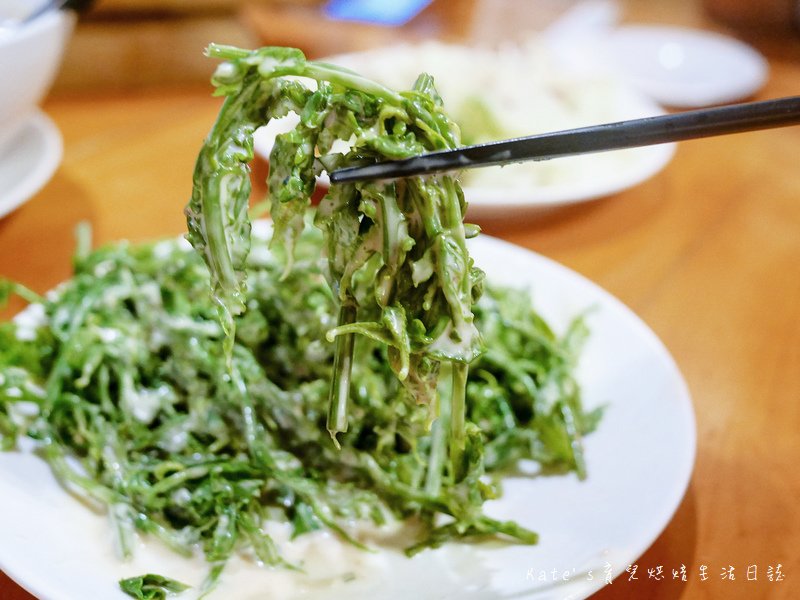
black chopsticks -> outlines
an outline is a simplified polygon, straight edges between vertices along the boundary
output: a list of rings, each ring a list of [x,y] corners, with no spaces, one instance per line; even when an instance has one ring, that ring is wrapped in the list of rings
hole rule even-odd
[[[463,147],[451,150],[438,151],[401,160],[388,161],[336,170],[329,174],[331,182],[338,183],[377,179],[386,179],[520,162],[545,160],[566,156],[650,145],[792,125],[800,123],[800,95],[778,99],[729,105],[611,123]]]

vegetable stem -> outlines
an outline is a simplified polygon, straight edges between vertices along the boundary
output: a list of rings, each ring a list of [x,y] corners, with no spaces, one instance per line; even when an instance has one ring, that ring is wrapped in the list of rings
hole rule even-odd
[[[350,393],[350,384],[353,358],[355,335],[351,333],[344,333],[337,336],[335,348],[333,371],[328,406],[327,428],[336,446],[341,448],[337,438],[337,434],[346,432],[348,428],[348,405]],[[345,301],[340,308],[338,326],[348,325],[356,321],[356,306],[349,301]]]
[[[469,366],[465,363],[452,363],[452,387],[450,413],[450,458],[455,481],[462,480],[464,473],[464,454],[466,443],[465,429],[466,409],[465,403],[467,378]]]
[[[439,415],[433,422],[431,428],[431,447],[428,460],[425,484],[425,493],[431,496],[438,496],[441,490],[442,484],[442,470],[444,466],[447,452],[447,437],[450,414],[450,401],[439,401]]]

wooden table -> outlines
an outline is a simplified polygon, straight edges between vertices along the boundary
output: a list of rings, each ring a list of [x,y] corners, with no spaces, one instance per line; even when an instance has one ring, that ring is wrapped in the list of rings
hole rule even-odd
[[[668,168],[647,182],[616,196],[533,219],[486,225],[486,232],[542,253],[589,277],[626,303],[651,326],[673,354],[687,380],[694,399],[698,431],[698,454],[690,487],[672,522],[638,562],[637,581],[622,576],[599,592],[597,598],[800,598],[800,476],[800,165],[800,127],[683,143]],[[123,238],[141,240],[180,234],[185,228],[182,209],[189,195],[193,161],[220,104],[202,88],[108,96],[93,94],[49,99],[44,108],[60,127],[65,141],[65,159],[52,180],[29,203],[0,221],[0,273],[43,292],[69,276],[74,226],[84,219],[92,224],[96,244]],[[800,89],[800,51],[797,40],[756,40],[771,60],[771,78],[758,99],[797,94]],[[633,1],[633,13],[642,20],[678,20],[711,28],[695,9],[671,12]],[[0,600],[23,600],[31,597],[0,573]],[[784,580],[768,581],[767,568],[780,564]],[[689,581],[672,580],[671,569],[686,566]],[[649,579],[647,570],[662,567],[665,580]],[[735,581],[723,580],[721,570],[734,566]],[[757,567],[757,581],[747,580],[751,564]],[[699,577],[705,564],[709,579]]]

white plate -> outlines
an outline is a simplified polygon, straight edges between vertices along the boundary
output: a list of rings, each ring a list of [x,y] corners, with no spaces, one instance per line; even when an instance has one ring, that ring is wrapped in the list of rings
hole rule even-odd
[[[466,218],[478,220],[503,219],[608,197],[640,184],[654,176],[668,164],[675,152],[676,144],[670,143],[646,147],[600,153],[592,157],[600,157],[600,161],[621,158],[616,164],[608,161],[606,168],[598,168],[592,176],[578,177],[572,180],[548,185],[532,185],[504,190],[496,186],[488,187],[464,186],[464,194],[469,204]],[[589,155],[554,159],[548,162],[557,163],[566,170],[577,160],[586,160]],[[642,116],[653,116],[664,113],[656,109],[642,112]],[[510,170],[518,166],[510,165],[498,169]]]
[[[252,599],[270,597],[424,599],[583,598],[605,585],[605,577],[619,574],[645,551],[670,520],[686,489],[693,466],[695,446],[695,424],[688,390],[672,358],[653,332],[625,306],[583,277],[541,256],[492,238],[482,237],[470,245],[473,255],[495,283],[531,287],[537,308],[560,330],[574,315],[591,308],[588,320],[592,334],[582,356],[578,374],[588,406],[609,405],[598,430],[585,440],[589,478],[582,482],[573,476],[506,479],[503,498],[487,508],[497,518],[512,518],[541,533],[540,545],[455,544],[408,559],[393,549],[367,554],[329,539],[300,538],[311,553],[308,575],[262,569],[237,558],[228,567],[224,582],[212,598]],[[142,548],[132,563],[120,563],[114,558],[107,521],[76,501],[56,484],[47,466],[28,450],[0,455],[0,568],[42,600],[125,599],[115,586],[118,579],[154,571],[197,586],[205,572],[201,562],[178,558],[152,543]],[[355,580],[345,581],[346,573],[361,573]]]
[[[42,112],[38,110],[26,118],[25,122],[0,152],[0,219],[29,200],[49,181],[62,159],[63,149],[61,134],[53,121]]]
[[[632,25],[618,28],[609,32],[605,41],[610,52],[610,59],[637,88],[657,101],[668,106],[690,108],[731,102],[747,98],[759,90],[767,80],[768,64],[765,58],[752,47],[736,39],[712,32],[676,27]]]

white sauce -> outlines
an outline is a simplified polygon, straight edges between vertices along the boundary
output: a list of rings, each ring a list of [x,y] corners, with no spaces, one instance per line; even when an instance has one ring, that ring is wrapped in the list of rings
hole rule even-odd
[[[176,248],[176,242],[172,240],[164,240],[154,245],[153,250],[153,254],[155,258],[162,259],[166,259],[172,255]]]
[[[460,355],[463,349],[471,347],[472,343],[472,339],[475,334],[475,330],[470,323],[462,320],[456,329],[459,339],[457,340],[453,334],[453,322],[449,322],[439,337],[430,344],[429,351],[451,357]]]
[[[433,551],[426,551],[410,559],[401,550],[412,543],[415,529],[410,526],[395,525],[378,528],[369,524],[353,527],[351,533],[370,547],[371,551],[361,550],[326,531],[312,532],[290,540],[291,530],[288,524],[270,522],[263,527],[275,542],[282,557],[294,565],[301,567],[302,571],[259,565],[251,556],[235,555],[227,565],[219,584],[208,599],[262,600],[266,598],[281,600],[326,600],[349,597],[399,600],[413,597],[408,594],[426,589],[426,578],[440,587],[443,581],[450,581],[454,589],[467,590],[485,586],[490,579],[482,557],[485,548],[478,545],[452,544]],[[156,540],[149,539],[140,543],[134,563],[146,558],[146,565],[162,565],[160,573],[194,586],[183,598],[198,598],[198,587],[207,573],[207,565],[200,555],[190,560],[178,557]],[[125,569],[132,573],[148,567],[132,564]]]
[[[99,327],[95,330],[101,342],[108,344],[112,343],[120,339],[122,336],[121,332],[117,329],[105,327]]]
[[[32,341],[36,339],[36,330],[46,322],[46,316],[43,304],[30,304],[26,309],[19,313],[14,319],[16,329],[15,333],[17,338],[21,341]]]
[[[155,417],[157,413],[170,393],[168,388],[162,387],[156,389],[142,388],[136,388],[132,385],[126,385],[123,391],[122,400],[123,408],[132,415],[139,421],[143,423],[150,423]]]

